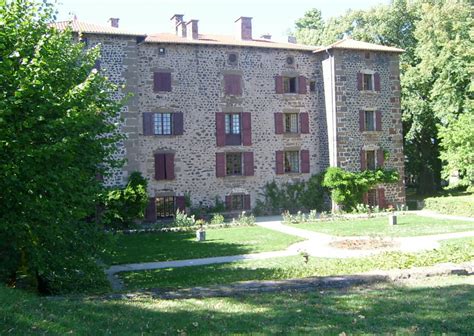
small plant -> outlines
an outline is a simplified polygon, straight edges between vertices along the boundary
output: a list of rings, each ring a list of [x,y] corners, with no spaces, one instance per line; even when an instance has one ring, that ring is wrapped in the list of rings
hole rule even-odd
[[[308,264],[309,260],[309,253],[305,250],[300,250],[299,253],[303,258],[304,263],[307,264]]]
[[[318,215],[317,210],[310,210],[310,212],[308,216],[307,217],[307,221],[309,222],[313,222],[317,220],[318,219]]]
[[[188,227],[196,225],[195,215],[188,216],[185,212],[178,209],[176,212],[175,219],[173,223],[175,227]]]
[[[234,225],[251,226],[255,224],[255,217],[252,215],[247,215],[245,211],[242,211],[242,212],[238,217],[237,219],[233,218],[233,223]]]
[[[214,214],[210,222],[210,224],[214,224],[215,225],[224,223],[224,216],[221,214],[217,213],[215,214]]]
[[[207,223],[203,220],[201,219],[197,220],[196,220],[195,224],[200,228],[197,230],[201,231],[205,231],[204,225]]]

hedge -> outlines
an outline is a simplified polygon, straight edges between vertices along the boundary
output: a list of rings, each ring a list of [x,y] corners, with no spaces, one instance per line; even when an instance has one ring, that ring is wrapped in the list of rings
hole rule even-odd
[[[432,197],[424,199],[424,208],[438,212],[444,214],[453,215],[474,217],[474,194],[470,194],[472,195],[458,196]]]

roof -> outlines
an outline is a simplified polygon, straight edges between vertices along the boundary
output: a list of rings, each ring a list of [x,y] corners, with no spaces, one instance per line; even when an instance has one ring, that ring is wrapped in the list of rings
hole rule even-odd
[[[50,25],[60,30],[63,30],[67,28],[71,28],[73,32],[89,33],[96,34],[109,34],[114,35],[137,36],[145,36],[146,34],[139,33],[133,32],[110,26],[93,24],[80,21],[76,20],[71,20],[67,21],[62,21],[53,23]]]
[[[351,38],[346,38],[336,42],[330,45],[325,47],[320,47],[313,51],[316,53],[332,49],[349,49],[356,50],[377,51],[394,52],[398,53],[402,53],[405,51],[402,49],[376,44],[365,42],[354,40]]]
[[[158,33],[148,35],[145,40],[146,43],[171,43],[194,44],[217,45],[226,45],[248,47],[273,48],[281,49],[313,51],[320,47],[299,44],[279,42],[265,39],[240,40],[232,36],[222,35],[217,35],[199,34],[198,39],[192,40],[194,39],[185,38],[169,33]]]

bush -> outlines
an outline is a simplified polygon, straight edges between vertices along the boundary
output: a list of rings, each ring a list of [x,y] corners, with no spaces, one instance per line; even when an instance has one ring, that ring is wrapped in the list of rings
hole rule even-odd
[[[176,212],[175,218],[173,224],[174,227],[190,227],[196,225],[195,215],[188,216],[185,212],[178,209]]]
[[[252,214],[248,215],[247,215],[245,211],[242,211],[242,212],[238,217],[233,219],[232,224],[236,226],[250,226],[255,225],[255,218]]]
[[[148,202],[147,187],[147,180],[138,172],[133,172],[130,176],[129,180],[125,188],[121,189],[113,189],[108,192],[105,197],[105,212],[104,216],[105,222],[105,226],[112,228],[125,229],[135,226],[134,221],[143,218],[145,209]]]
[[[210,224],[220,224],[224,223],[224,216],[220,214],[214,214],[210,222]]]
[[[439,213],[451,215],[465,216],[474,217],[474,195],[466,195],[464,196],[456,196],[434,197],[426,198],[424,201],[425,205],[424,208],[439,212]]]

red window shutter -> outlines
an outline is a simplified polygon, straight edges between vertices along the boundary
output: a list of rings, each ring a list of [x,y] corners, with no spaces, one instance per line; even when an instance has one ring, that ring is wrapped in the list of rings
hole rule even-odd
[[[374,73],[374,90],[377,91],[381,91],[381,87],[380,74],[378,73]]]
[[[148,222],[154,222],[157,220],[156,205],[156,200],[154,197],[150,197],[147,206],[145,210],[145,220]]]
[[[363,110],[359,110],[359,126],[360,132],[366,131],[365,130],[365,111]]]
[[[301,113],[299,114],[300,120],[300,132],[303,134],[308,134],[309,132],[309,114],[307,113]]]
[[[243,195],[243,206],[244,210],[251,210],[251,208],[250,195]]]
[[[251,118],[251,113],[247,112],[243,112],[245,113],[242,113],[242,143],[244,146],[248,146],[252,145],[252,139]]]
[[[363,200],[362,198],[362,203],[368,205],[368,194],[367,192],[363,194],[362,196]]]
[[[152,135],[154,135],[154,122],[153,117],[154,119],[154,113],[148,112],[144,112],[143,115],[143,135],[147,136]]]
[[[171,73],[167,72],[155,72],[154,75],[154,91],[156,92],[161,91],[170,92],[171,90]]]
[[[363,87],[363,74],[359,72],[358,74],[357,72],[357,90],[361,91]]]
[[[183,196],[176,196],[175,199],[176,210],[181,210],[179,211],[184,212],[186,207],[185,202],[185,197]]]
[[[253,152],[245,152],[243,153],[244,165],[244,176],[254,176],[254,157]]]
[[[166,164],[165,162],[166,168],[166,180],[173,180],[175,179],[174,168],[174,154],[172,153],[166,153],[165,156]]]
[[[230,195],[226,195],[225,198],[226,209],[229,211],[232,210],[232,197]]]
[[[224,77],[224,90],[226,95],[242,95],[241,79],[241,75],[233,74],[225,74]]]
[[[381,111],[379,110],[374,113],[376,113],[375,117],[376,127],[376,131],[382,131],[382,118]]]
[[[225,114],[223,113],[216,113],[216,142],[218,147],[225,146]]]
[[[282,76],[275,76],[275,92],[278,94],[282,94],[284,93],[283,78]]]
[[[183,113],[173,113],[173,134],[176,135],[182,135],[184,130],[183,119]]]
[[[284,127],[283,126],[283,113],[274,113],[275,125],[275,134],[283,134]]]
[[[306,79],[307,78],[303,76],[299,76],[298,79],[298,90],[299,94],[306,94],[307,92]]]
[[[361,149],[360,152],[360,163],[361,171],[367,170],[366,155],[365,150]]]
[[[384,150],[380,148],[377,151],[376,156],[377,154],[377,164],[378,168],[382,168],[384,165]]]
[[[225,153],[216,153],[216,177],[225,177],[226,173],[225,175]]]
[[[309,151],[307,150],[302,150],[300,151],[301,167],[301,173],[309,173],[310,171],[310,160]]]
[[[158,180],[162,180],[166,179],[166,173],[165,175],[166,170],[165,163],[166,161],[165,154],[159,153],[160,154],[155,154],[154,158],[155,160],[155,179]]]
[[[276,151],[276,174],[284,174],[284,151]]]
[[[378,200],[378,204],[379,208],[385,208],[386,206],[385,194],[385,190],[382,188],[378,188],[377,191]]]

